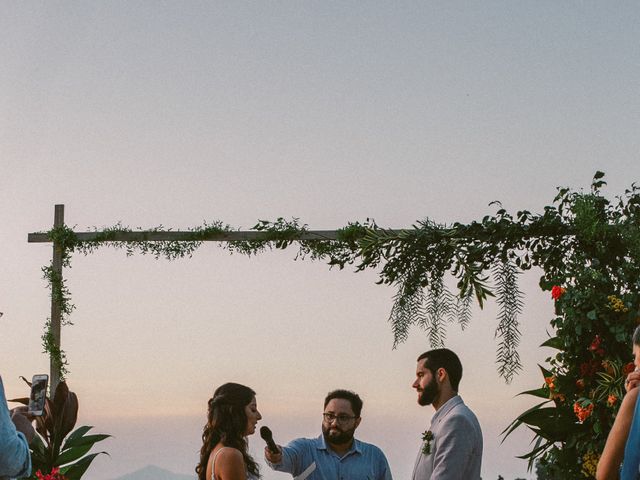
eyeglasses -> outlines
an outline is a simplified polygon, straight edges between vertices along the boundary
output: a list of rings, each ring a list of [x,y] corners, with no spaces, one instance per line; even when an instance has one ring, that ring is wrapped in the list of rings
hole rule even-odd
[[[338,424],[344,425],[358,417],[354,416],[350,416],[344,414],[336,415],[333,413],[323,413],[323,418],[325,422],[329,424],[336,420]]]

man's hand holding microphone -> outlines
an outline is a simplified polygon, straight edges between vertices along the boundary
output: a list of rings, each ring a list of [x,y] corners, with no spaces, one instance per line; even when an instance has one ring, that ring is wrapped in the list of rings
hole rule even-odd
[[[282,449],[274,442],[273,437],[272,431],[266,426],[262,426],[260,429],[260,434],[263,439],[266,443],[265,452],[265,456],[266,460],[273,464],[279,464],[282,460]]]

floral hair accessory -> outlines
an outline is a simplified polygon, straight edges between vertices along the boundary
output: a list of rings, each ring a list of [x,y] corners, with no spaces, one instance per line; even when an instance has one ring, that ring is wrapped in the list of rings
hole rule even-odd
[[[431,453],[431,443],[434,438],[434,437],[433,433],[429,430],[424,432],[423,431],[422,438],[423,442],[422,451],[423,454],[427,455]]]

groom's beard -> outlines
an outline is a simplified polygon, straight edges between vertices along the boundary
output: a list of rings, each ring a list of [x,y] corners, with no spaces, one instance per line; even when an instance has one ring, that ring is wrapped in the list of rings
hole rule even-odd
[[[436,380],[433,376],[432,379],[420,393],[418,400],[419,405],[424,406],[432,404],[437,397],[440,392],[440,390]]]

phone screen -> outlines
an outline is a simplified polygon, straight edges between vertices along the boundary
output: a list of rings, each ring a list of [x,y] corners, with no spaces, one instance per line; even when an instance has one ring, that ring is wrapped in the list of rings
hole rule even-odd
[[[43,374],[33,376],[28,410],[29,414],[36,416],[43,415],[46,396],[48,379],[48,375]]]

